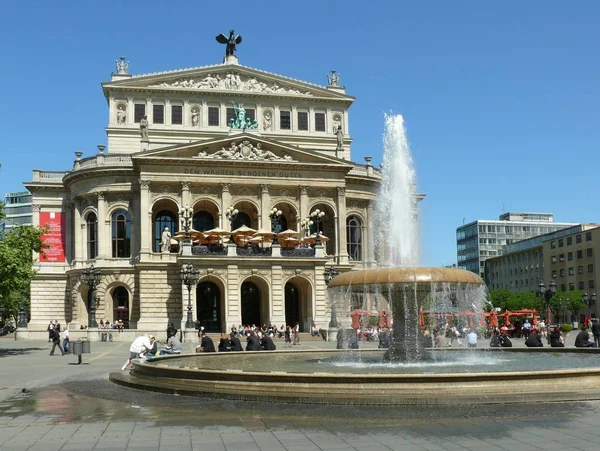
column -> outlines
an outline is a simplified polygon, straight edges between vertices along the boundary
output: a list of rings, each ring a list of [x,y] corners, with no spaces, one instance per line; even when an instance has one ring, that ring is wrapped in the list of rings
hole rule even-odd
[[[105,197],[105,192],[98,192],[97,195],[98,227],[98,258],[103,259],[107,258],[111,256],[110,250],[111,246],[110,239],[111,241],[110,230],[110,218],[107,217],[107,211]]]
[[[298,188],[300,188],[300,193],[299,200],[300,198],[299,213],[299,218],[297,218],[297,223],[300,227],[300,222],[307,217],[309,213],[308,210],[308,205],[309,201],[308,196],[308,186],[302,185]]]
[[[375,254],[374,223],[374,214],[373,201],[368,201],[367,212],[367,255],[366,253],[368,267],[374,266],[375,262]]]
[[[293,105],[290,112],[291,116],[291,128],[292,132],[294,132],[298,131],[297,116],[297,107],[294,105]]]
[[[149,210],[150,184],[150,180],[145,180],[139,179],[140,189],[140,233],[141,237],[140,246],[140,254],[152,252],[152,247],[151,243],[152,239],[151,226],[152,228],[151,219],[151,213]]]
[[[269,186],[271,185],[265,184],[261,184],[261,211],[259,217],[259,229],[271,230],[269,215],[270,207],[271,209],[270,201]]]
[[[84,248],[82,246],[84,242],[83,235],[85,235],[83,231],[85,227],[85,222],[82,221],[81,200],[82,199],[76,198],[73,201],[74,210],[73,208],[74,216],[73,222],[74,224],[74,251],[73,249],[75,263],[78,264],[84,260]]]
[[[337,211],[338,225],[337,223],[338,239],[336,241],[338,249],[339,263],[344,264],[348,263],[346,223],[346,192],[345,187],[337,187],[337,200],[336,205]]]
[[[314,133],[315,131],[314,111],[314,107],[309,107],[309,133]]]
[[[222,183],[221,186],[222,191],[221,192],[221,205],[220,218],[219,216],[221,227],[224,229],[229,229],[229,225],[226,225],[227,219],[225,215],[226,209],[231,205],[230,184],[226,183]]]

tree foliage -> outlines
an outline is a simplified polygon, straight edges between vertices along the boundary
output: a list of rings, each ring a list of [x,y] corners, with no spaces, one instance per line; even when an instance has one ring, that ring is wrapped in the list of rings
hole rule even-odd
[[[4,312],[4,318],[11,318],[16,321],[21,302],[29,300],[30,282],[35,274],[33,256],[33,251],[43,253],[42,235],[47,231],[38,227],[26,226],[21,226],[10,230],[0,241],[0,306]],[[3,208],[0,208],[0,214],[3,214]]]
[[[530,309],[541,310],[543,307],[541,299],[535,293],[527,292],[514,293],[507,289],[500,289],[490,292],[490,299],[494,308],[499,308],[504,311],[505,310],[514,311],[526,309]]]

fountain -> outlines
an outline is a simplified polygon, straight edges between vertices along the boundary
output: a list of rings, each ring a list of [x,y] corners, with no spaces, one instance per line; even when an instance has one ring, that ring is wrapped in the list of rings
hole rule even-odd
[[[479,324],[477,314],[481,313],[486,294],[485,286],[477,274],[459,269],[418,267],[418,242],[416,204],[416,179],[402,118],[398,116],[386,116],[384,175],[378,209],[380,223],[376,246],[381,264],[379,268],[347,272],[334,277],[328,285],[332,311],[341,327],[342,339],[348,330],[356,335],[356,324],[350,324],[349,312],[363,307],[393,314],[392,343],[387,351],[366,347],[357,351],[329,350],[213,353],[159,357],[145,362],[134,362],[131,374],[111,373],[110,381],[133,388],[194,396],[301,403],[371,405],[449,405],[511,402],[528,402],[600,399],[600,370],[595,362],[595,349],[564,349],[558,354],[551,348],[473,349],[453,349],[441,358],[423,333],[425,310],[434,318],[441,314],[444,318],[452,313],[471,311],[471,326]]]

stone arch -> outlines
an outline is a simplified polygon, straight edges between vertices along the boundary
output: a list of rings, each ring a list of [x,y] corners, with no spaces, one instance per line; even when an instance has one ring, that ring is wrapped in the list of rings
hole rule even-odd
[[[347,215],[343,226],[346,227],[346,237],[347,241],[346,245],[349,258],[353,261],[364,261],[365,235],[364,231],[365,229],[364,219],[360,215],[354,214]]]
[[[226,285],[222,278],[219,277],[212,274],[207,274],[199,279],[196,288],[196,301],[194,307],[195,314],[193,319],[199,321],[200,325],[205,327],[210,332],[226,332],[227,304],[227,292]],[[219,293],[218,306],[218,324],[208,324],[202,314],[203,306],[201,305],[202,299],[202,293],[198,292],[208,283],[213,284],[217,288]]]
[[[257,326],[270,323],[271,315],[271,290],[269,282],[266,278],[258,275],[251,275],[241,280],[239,288],[240,298],[240,308],[242,324],[246,326],[245,322],[250,321],[258,322]],[[251,300],[248,292],[245,293],[246,283],[254,285],[258,291],[258,306],[250,305]],[[257,312],[252,310],[258,308]]]
[[[330,202],[322,200],[314,201],[309,210],[309,216],[314,210],[318,209],[325,212],[320,228],[321,233],[330,239],[324,245],[327,255],[332,256],[336,255],[338,238],[336,228],[336,222],[337,212],[334,206]],[[313,233],[315,229],[311,229],[311,233]]]
[[[161,192],[160,196],[155,199],[151,201],[149,208],[151,212],[155,210],[155,205],[159,203],[164,203],[164,201],[171,201],[175,204],[176,210],[174,211],[178,212],[180,209],[180,204],[179,200],[176,196],[162,193]]]
[[[251,222],[250,227],[255,229],[259,229],[259,221],[260,209],[255,200],[248,198],[238,198],[233,201],[233,206],[241,212],[246,213],[249,217]],[[234,220],[234,229],[239,227],[239,224],[236,228],[236,222]],[[241,223],[238,220],[237,223]]]
[[[161,197],[152,204],[152,250],[155,252],[161,252],[161,245],[162,233],[167,226],[172,237],[174,236],[179,229],[179,219],[178,215],[179,209],[179,204],[170,197]]]
[[[299,323],[301,332],[309,332],[312,325],[314,316],[314,286],[311,279],[302,275],[294,275],[286,279],[283,285],[284,299],[284,314],[286,321],[286,325],[295,326],[295,322]],[[291,287],[296,291],[295,296]],[[294,320],[291,316],[295,316]],[[290,299],[292,297],[295,299]]]
[[[204,231],[208,230],[212,228],[218,227],[219,223],[220,208],[218,204],[214,199],[208,198],[203,197],[195,200],[193,204],[193,228],[197,230]],[[213,220],[212,227],[208,226],[204,227],[205,221],[200,219],[203,212],[209,213],[212,217]]]
[[[131,314],[134,309],[134,298],[135,278],[134,274],[129,273],[125,274],[121,274],[118,270],[114,270],[110,273],[103,274],[102,279],[97,288],[97,295],[100,300],[97,310],[97,322],[101,319],[106,319],[113,320],[112,313],[112,292],[116,286],[123,286],[129,291],[129,319],[131,319]]]
[[[120,318],[115,318],[115,310],[119,309],[115,304],[116,300],[114,296],[117,288],[124,288],[127,292],[128,296],[126,310],[127,310],[126,315],[121,318],[128,328],[131,317],[131,313],[133,309],[133,290],[125,281],[113,280],[104,287],[104,292],[101,298],[102,300],[97,312],[102,312],[102,318],[98,317],[98,322],[102,319],[113,322]]]
[[[294,230],[298,230],[300,220],[297,206],[293,203],[287,200],[276,200],[272,205],[271,209],[275,207],[282,211],[282,215],[285,219],[285,224],[282,224],[281,230],[291,229]]]
[[[112,215],[118,210],[126,210],[129,215],[131,220],[133,218],[132,211],[128,203],[124,202],[118,202],[113,204],[112,204],[108,207],[105,220],[109,221],[112,219]]]

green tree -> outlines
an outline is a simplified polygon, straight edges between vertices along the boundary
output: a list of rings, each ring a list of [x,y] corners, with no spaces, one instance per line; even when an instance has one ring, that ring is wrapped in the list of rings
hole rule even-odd
[[[494,308],[499,308],[503,310],[507,310],[507,305],[510,305],[513,301],[515,293],[514,293],[507,289],[498,289],[490,292],[490,296],[489,297],[492,304]]]
[[[0,306],[3,311],[3,318],[0,318],[1,323],[6,318],[12,318],[15,322],[20,308],[21,302],[29,300],[30,282],[35,275],[33,255],[33,251],[43,253],[42,234],[47,231],[38,227],[26,226],[19,226],[5,234],[0,243]],[[3,208],[0,207],[0,215],[4,215]]]

